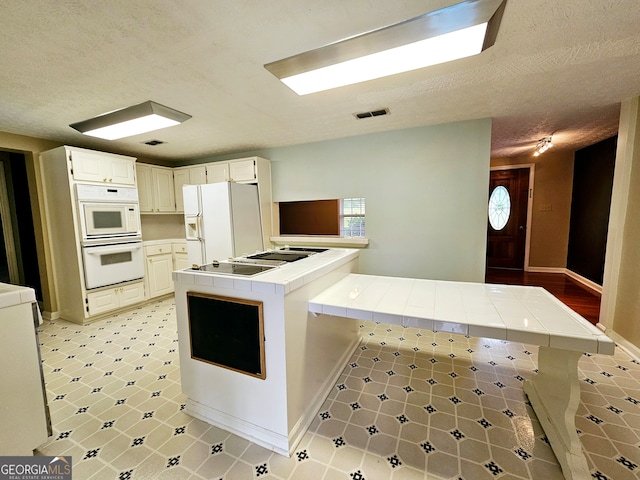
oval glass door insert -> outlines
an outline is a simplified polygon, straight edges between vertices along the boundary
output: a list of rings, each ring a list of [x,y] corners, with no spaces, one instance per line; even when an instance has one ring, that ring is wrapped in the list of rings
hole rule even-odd
[[[508,190],[504,186],[500,185],[495,187],[490,196],[488,207],[488,216],[491,227],[498,231],[503,229],[506,225],[510,217],[511,201]]]

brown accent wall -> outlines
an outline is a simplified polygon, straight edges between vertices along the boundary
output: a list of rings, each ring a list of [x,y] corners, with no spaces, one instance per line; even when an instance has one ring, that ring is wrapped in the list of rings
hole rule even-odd
[[[339,216],[339,200],[334,199],[330,200],[299,201],[289,202],[279,202],[279,208],[280,230],[280,235],[340,235]]]
[[[533,202],[533,207],[531,223],[531,234],[529,260],[529,267],[565,268],[567,258],[573,175],[574,152],[570,151],[555,151],[551,150],[537,157],[530,155],[520,157],[504,158],[491,158],[490,167],[513,165],[535,164]]]

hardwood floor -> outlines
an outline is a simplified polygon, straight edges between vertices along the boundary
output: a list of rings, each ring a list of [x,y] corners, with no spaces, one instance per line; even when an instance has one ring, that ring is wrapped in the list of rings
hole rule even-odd
[[[600,309],[600,295],[593,292],[563,273],[540,273],[526,272],[519,270],[488,268],[485,279],[486,283],[521,285],[540,286],[544,288],[576,312],[595,325],[598,321]]]

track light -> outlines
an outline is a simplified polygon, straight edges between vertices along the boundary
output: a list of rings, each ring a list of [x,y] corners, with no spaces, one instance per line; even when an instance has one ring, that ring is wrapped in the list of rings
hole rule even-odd
[[[545,137],[539,140],[533,155],[538,156],[543,153],[550,148],[553,147],[552,138],[551,134],[547,137]]]
[[[140,104],[113,111],[87,120],[70,124],[71,127],[84,134],[110,140],[131,136],[179,124],[190,118],[189,115],[151,101],[147,101]]]

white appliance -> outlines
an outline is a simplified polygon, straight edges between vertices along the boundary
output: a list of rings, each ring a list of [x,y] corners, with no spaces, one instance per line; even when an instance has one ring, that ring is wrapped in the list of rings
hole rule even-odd
[[[52,432],[36,329],[42,322],[36,301],[34,289],[30,288],[0,283],[0,366],[0,426],[0,455],[33,455],[33,450],[47,441]]]
[[[121,243],[111,243],[99,245],[86,245],[82,249],[85,273],[85,283],[87,289],[91,289],[143,278],[144,274],[144,255],[141,241]]]
[[[121,237],[141,237],[141,232],[137,189],[133,187],[119,187],[88,184],[76,184],[76,199],[78,203],[78,209],[83,241],[87,242],[98,239]]]
[[[183,186],[184,207],[188,262],[193,265],[201,265],[263,250],[262,230],[258,190],[257,185],[228,182],[220,182],[211,184]]]

